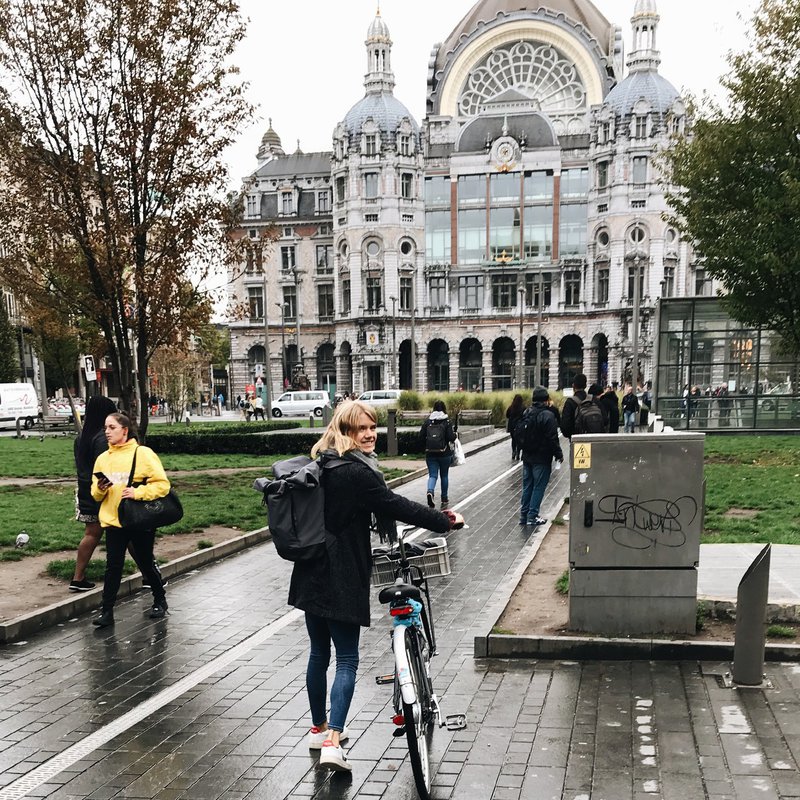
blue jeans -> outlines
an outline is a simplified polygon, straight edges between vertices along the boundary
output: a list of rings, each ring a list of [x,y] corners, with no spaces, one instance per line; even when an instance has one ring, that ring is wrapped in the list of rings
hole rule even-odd
[[[635,433],[636,425],[636,411],[624,411],[624,428],[625,432]]]
[[[448,452],[440,455],[432,454],[426,454],[426,462],[429,473],[427,487],[427,491],[433,493],[440,474],[441,474],[441,498],[446,501],[449,497],[449,470],[452,463],[452,453]]]
[[[540,508],[551,473],[551,464],[530,464],[523,462],[522,479],[522,493],[520,509],[520,520],[531,520],[539,515]]]
[[[360,625],[327,619],[306,612],[305,618],[311,646],[306,676],[306,684],[313,725],[319,727],[328,719],[326,714],[327,696],[327,671],[330,661],[332,640],[336,650],[336,669],[330,695],[330,714],[329,727],[340,732],[344,729],[354,691],[356,675],[359,662],[359,647]]]

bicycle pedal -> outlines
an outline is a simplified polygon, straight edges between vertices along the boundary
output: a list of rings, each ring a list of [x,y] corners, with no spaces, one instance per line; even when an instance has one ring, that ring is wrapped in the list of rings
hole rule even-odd
[[[466,714],[454,714],[452,715],[446,715],[444,722],[444,726],[447,730],[451,731],[464,730],[467,726]]]
[[[404,736],[405,736],[406,731],[405,726],[397,728],[392,732],[393,737],[398,738]]]
[[[393,683],[395,678],[394,674],[389,674],[387,675],[380,675],[375,677],[376,684],[381,685],[389,684]]]

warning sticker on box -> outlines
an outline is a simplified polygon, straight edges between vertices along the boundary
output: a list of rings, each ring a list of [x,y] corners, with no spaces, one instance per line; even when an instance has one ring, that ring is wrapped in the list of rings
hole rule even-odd
[[[592,445],[583,443],[576,445],[573,456],[573,469],[580,470],[591,469]]]

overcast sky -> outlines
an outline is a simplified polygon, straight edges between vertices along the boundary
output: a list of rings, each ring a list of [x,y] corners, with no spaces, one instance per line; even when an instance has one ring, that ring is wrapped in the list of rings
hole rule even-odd
[[[365,37],[378,5],[377,0],[240,0],[243,15],[250,19],[248,35],[235,58],[244,79],[250,84],[249,98],[258,109],[252,125],[242,131],[238,143],[228,151],[233,189],[256,168],[255,154],[270,117],[287,153],[296,150],[298,138],[303,152],[330,150],[333,127],[363,95],[363,78],[366,71]],[[699,94],[707,91],[719,96],[719,78],[727,69],[725,53],[745,47],[745,31],[758,4],[757,0],[657,0],[661,19],[657,40],[662,57],[661,73],[679,89]],[[407,106],[419,123],[424,118],[428,61],[433,44],[444,41],[473,4],[475,0],[380,0],[381,13],[392,36],[392,65],[396,79],[395,96]],[[631,16],[636,0],[595,0],[595,4],[610,22],[622,26],[626,56],[631,50]]]

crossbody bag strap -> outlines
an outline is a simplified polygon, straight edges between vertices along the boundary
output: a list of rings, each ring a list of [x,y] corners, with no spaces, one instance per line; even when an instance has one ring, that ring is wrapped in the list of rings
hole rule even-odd
[[[127,488],[132,486],[135,472],[136,460],[136,454],[138,450],[138,443],[134,453],[131,470],[127,484]]]

